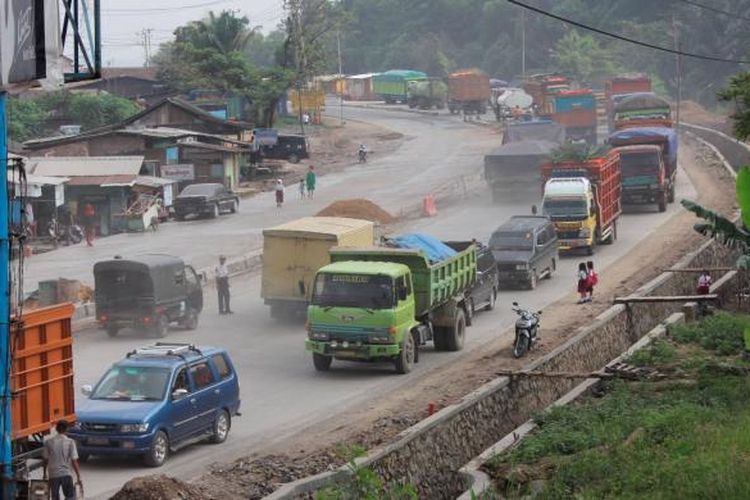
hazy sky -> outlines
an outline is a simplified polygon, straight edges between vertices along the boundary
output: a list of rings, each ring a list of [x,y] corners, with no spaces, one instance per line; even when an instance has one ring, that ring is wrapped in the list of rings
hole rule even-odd
[[[264,33],[272,30],[283,16],[283,0],[103,0],[102,5],[102,65],[107,66],[142,66],[144,61],[143,36],[139,33],[145,29],[152,29],[152,53],[156,51],[159,43],[170,39],[173,31],[176,27],[200,18],[212,10],[217,12],[226,9],[237,10],[250,19],[252,26],[262,25]]]

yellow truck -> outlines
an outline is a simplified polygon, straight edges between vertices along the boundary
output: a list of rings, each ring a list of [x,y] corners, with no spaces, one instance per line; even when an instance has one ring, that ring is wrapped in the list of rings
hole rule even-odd
[[[263,261],[261,296],[270,308],[271,316],[277,319],[305,312],[312,292],[311,288],[317,271],[322,267],[330,263],[329,248],[334,247],[352,247],[371,246],[374,241],[374,224],[370,221],[346,218],[326,217],[306,217],[275,227],[264,230]]]

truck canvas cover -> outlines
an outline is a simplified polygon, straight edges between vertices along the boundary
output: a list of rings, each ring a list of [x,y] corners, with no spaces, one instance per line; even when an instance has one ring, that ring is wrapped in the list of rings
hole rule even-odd
[[[509,125],[506,129],[503,139],[503,144],[524,141],[536,141],[538,140],[551,142],[557,145],[561,144],[565,139],[565,128],[559,124],[549,120],[538,120],[536,121],[525,122]]]
[[[420,250],[425,253],[430,262],[441,262],[457,255],[456,251],[439,240],[429,235],[415,233],[398,236],[387,241],[399,248]]]

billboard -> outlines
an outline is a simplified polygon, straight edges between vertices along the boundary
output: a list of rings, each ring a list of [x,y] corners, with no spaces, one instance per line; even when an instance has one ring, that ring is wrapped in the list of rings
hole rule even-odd
[[[195,179],[194,166],[193,164],[171,164],[169,165],[161,165],[160,168],[161,177],[178,181],[191,181]]]
[[[59,21],[57,0],[4,0],[0,9],[0,85],[33,81],[49,76],[48,66],[56,67],[60,53]]]

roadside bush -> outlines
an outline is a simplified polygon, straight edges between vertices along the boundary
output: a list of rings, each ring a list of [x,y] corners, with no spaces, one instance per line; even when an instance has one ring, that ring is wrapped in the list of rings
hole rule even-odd
[[[672,361],[676,358],[677,354],[674,348],[666,341],[658,339],[646,348],[639,350],[632,354],[628,360],[629,363],[635,366],[654,366]]]
[[[674,325],[670,331],[672,338],[679,343],[685,344],[690,343],[698,344],[706,350],[713,351],[720,355],[729,355],[741,353],[744,348],[744,340],[743,335],[745,328],[750,327],[750,316],[744,315],[736,315],[720,312],[699,321],[686,324]]]

